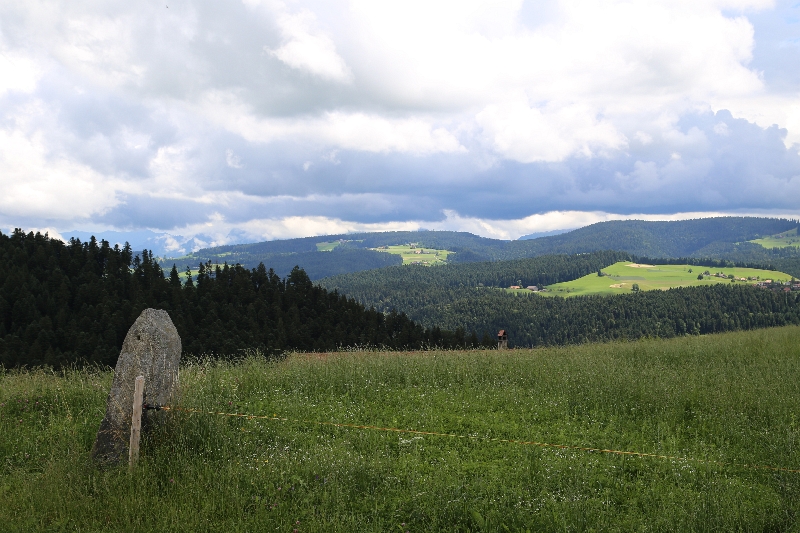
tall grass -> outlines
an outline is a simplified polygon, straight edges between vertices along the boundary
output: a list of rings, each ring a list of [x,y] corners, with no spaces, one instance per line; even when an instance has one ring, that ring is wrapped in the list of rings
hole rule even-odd
[[[99,470],[87,456],[104,410],[111,372],[96,370],[70,370],[59,373],[37,370],[0,373],[0,530],[15,531],[606,531],[775,531],[796,529],[800,500],[800,474],[673,460],[629,457],[472,440],[338,428],[307,424],[164,411],[144,441],[140,466],[130,475],[124,467]],[[790,327],[722,335],[532,350],[458,352],[295,354],[277,363],[254,356],[232,364],[199,359],[185,365],[181,373],[182,405],[202,409],[282,416],[291,419],[355,423],[646,452],[726,462],[800,468],[800,327]]]

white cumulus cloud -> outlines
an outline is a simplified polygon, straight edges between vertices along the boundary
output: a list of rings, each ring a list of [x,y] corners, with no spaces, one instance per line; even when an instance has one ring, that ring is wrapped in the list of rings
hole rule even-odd
[[[283,35],[284,41],[280,47],[274,50],[267,48],[269,53],[292,68],[308,72],[319,77],[339,82],[349,82],[352,78],[352,74],[345,62],[337,53],[335,44],[329,36],[311,31],[316,19],[314,14],[306,9],[296,14],[286,14],[279,17],[278,24]]]

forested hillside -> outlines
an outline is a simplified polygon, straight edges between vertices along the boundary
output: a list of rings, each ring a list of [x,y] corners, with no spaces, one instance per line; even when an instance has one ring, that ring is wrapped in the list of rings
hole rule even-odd
[[[528,295],[514,295],[490,287],[507,287],[512,284],[539,285],[575,279],[631,257],[621,252],[599,252],[591,254],[547,256],[511,261],[449,265],[435,268],[413,267],[397,267],[327,278],[319,282],[322,286],[352,296],[365,305],[386,312],[393,310],[403,311],[426,327],[455,328],[482,333],[496,333],[500,328],[510,331],[512,345],[533,346],[648,336],[667,337],[684,334],[708,333],[796,323],[800,320],[800,300],[797,292],[786,295],[752,287],[732,286],[699,287],[614,296],[562,298],[545,298],[532,293]]]
[[[468,342],[463,331],[453,333],[423,329],[402,314],[370,311],[352,299],[313,285],[303,270],[295,269],[284,280],[261,265],[251,270],[238,266],[210,269],[202,268],[196,279],[183,284],[174,268],[168,278],[148,253],[134,257],[129,248],[110,247],[108,242],[72,240],[67,244],[44,235],[14,231],[10,236],[0,232],[0,366],[66,365],[77,361],[114,365],[127,331],[144,307],[167,309],[181,337],[185,353],[234,356],[244,350],[258,349],[269,355],[286,350],[328,350],[350,346],[384,346],[390,348],[418,348],[422,346],[461,346]]]
[[[638,256],[661,257],[707,257],[703,249],[715,243],[737,243],[797,227],[798,222],[793,220],[749,217],[719,217],[680,221],[611,221],[593,224],[564,234],[527,241],[513,241],[510,245],[511,252],[529,255],[538,255],[546,253],[578,253],[601,249],[622,250]]]
[[[336,290],[382,312],[389,312],[393,309],[406,310],[411,313],[427,305],[444,305],[460,297],[465,290],[483,287],[508,287],[512,285],[543,285],[572,280],[597,271],[619,261],[630,259],[629,255],[623,252],[596,252],[591,254],[573,255],[557,255],[508,261],[444,265],[433,268],[415,265],[410,265],[343,275],[321,280],[317,283],[329,290]]]
[[[600,298],[550,299],[509,295],[489,287],[549,284],[581,277],[620,260],[636,259],[623,252],[597,252],[584,254],[547,256],[510,261],[446,265],[438,267],[399,266],[326,278],[316,287],[302,269],[294,269],[283,279],[263,265],[256,267],[201,265],[199,274],[183,282],[174,268],[168,277],[149,253],[134,257],[129,247],[110,247],[106,241],[62,241],[18,230],[11,235],[0,234],[0,364],[7,366],[47,364],[57,366],[79,361],[113,365],[128,329],[144,307],[167,309],[182,337],[186,353],[230,356],[252,348],[275,354],[285,350],[328,350],[349,346],[383,346],[390,348],[446,347],[488,345],[498,328],[511,331],[513,345],[555,344],[624,337],[657,336],[722,331],[797,322],[797,296],[740,287],[702,288]],[[320,255],[347,254],[346,248],[338,252],[312,252]],[[794,261],[790,256],[775,259]]]

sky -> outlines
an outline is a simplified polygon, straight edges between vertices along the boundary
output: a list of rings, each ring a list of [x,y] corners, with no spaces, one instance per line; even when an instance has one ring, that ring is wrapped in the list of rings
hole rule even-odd
[[[614,219],[670,220],[722,215],[800,216],[800,0],[609,0],[379,1],[243,0],[237,1],[3,0],[0,13],[0,229],[46,230],[56,237],[74,231],[155,232],[175,254],[201,246],[360,231],[447,229],[506,239]]]

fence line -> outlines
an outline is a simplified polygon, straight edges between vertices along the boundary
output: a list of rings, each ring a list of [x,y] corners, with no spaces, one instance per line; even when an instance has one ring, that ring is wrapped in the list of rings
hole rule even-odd
[[[288,418],[275,415],[255,415],[239,413],[231,413],[179,407],[161,406],[146,406],[144,408],[184,412],[194,414],[203,414],[252,419],[298,423],[323,426],[377,431],[429,436],[445,437],[479,441],[504,443],[558,449],[600,453],[645,458],[652,458],[713,465],[724,467],[734,467],[746,469],[793,473],[800,473],[800,469],[720,461],[633,451],[598,448],[511,439],[478,436],[449,433],[365,425]]]

